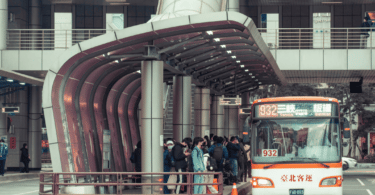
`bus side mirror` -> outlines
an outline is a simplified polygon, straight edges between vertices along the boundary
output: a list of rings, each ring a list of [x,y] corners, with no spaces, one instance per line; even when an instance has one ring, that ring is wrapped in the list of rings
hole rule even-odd
[[[345,141],[342,145],[343,147],[347,147],[348,145],[347,141],[346,143]]]

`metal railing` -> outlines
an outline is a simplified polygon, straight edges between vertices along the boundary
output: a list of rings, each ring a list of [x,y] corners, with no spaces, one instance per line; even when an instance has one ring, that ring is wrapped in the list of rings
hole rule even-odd
[[[366,49],[370,48],[372,49],[375,45],[375,28],[324,28],[320,29],[314,28],[287,28],[271,29],[259,28],[259,32],[260,32],[263,39],[270,49]],[[366,32],[362,30],[370,30]],[[365,36],[366,33],[370,36]]]
[[[324,29],[304,28],[286,28],[272,29],[258,28],[264,41],[269,47],[271,49],[362,49],[375,47],[375,28],[328,28]],[[51,50],[66,49],[78,43],[104,34],[110,32],[115,32],[111,29],[73,29],[65,30],[43,29],[7,29],[7,50]],[[368,32],[363,32],[364,29],[368,30],[369,37],[362,35]]]
[[[102,187],[108,187],[112,186],[116,187],[116,194],[119,195],[124,194],[128,194],[124,188],[128,187],[141,186],[151,186],[159,188],[160,194],[162,194],[163,186],[174,185],[179,185],[187,187],[187,194],[193,194],[193,186],[198,185],[218,185],[218,194],[212,194],[215,195],[223,195],[224,188],[223,187],[223,175],[221,172],[199,173],[184,172],[186,173],[177,172],[147,173],[143,172],[78,172],[76,173],[40,173],[40,180],[39,195],[60,195],[60,186],[94,186],[95,188]],[[193,179],[195,175],[218,175],[218,183],[194,183]],[[187,183],[163,183],[162,175],[185,175],[187,179]],[[136,177],[128,177],[132,175],[134,176],[146,175],[149,179],[152,175],[157,178],[159,177],[158,181],[153,183],[131,183],[130,181]],[[90,176],[90,181],[83,183],[79,183],[78,178],[76,183],[68,183],[69,180],[64,180],[60,178],[67,176],[75,176],[76,178]],[[45,185],[52,186],[51,193],[46,193],[44,189]],[[112,176],[116,176],[116,181],[111,181],[108,179],[102,179],[105,177],[110,177]],[[51,176],[51,181],[46,183],[45,179],[48,178],[45,176]]]
[[[49,50],[66,49],[78,43],[104,34],[109,32],[113,32],[115,30],[103,29],[70,29],[66,30],[44,29],[7,29],[7,50]]]

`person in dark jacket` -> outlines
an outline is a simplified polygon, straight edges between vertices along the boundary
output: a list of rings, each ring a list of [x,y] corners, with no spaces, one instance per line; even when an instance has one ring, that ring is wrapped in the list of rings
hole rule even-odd
[[[188,138],[186,138],[180,143],[175,143],[175,145],[172,150],[173,157],[175,161],[175,166],[176,172],[186,172],[187,166],[186,158],[190,155],[192,154],[187,152],[186,151],[189,146],[188,144],[190,143]],[[181,183],[184,181],[186,181],[186,178],[181,175],[180,174],[177,178],[177,182],[180,183]],[[178,185],[176,189],[176,194],[179,194],[181,187],[181,185]]]
[[[240,181],[242,181],[243,175],[245,172],[245,164],[247,160],[245,159],[247,159],[246,154],[246,152],[244,148],[244,144],[242,139],[238,138],[239,142],[240,149],[238,159],[238,166],[239,166],[238,170],[239,170],[237,178],[237,182]]]
[[[1,139],[0,142],[0,173],[3,177],[4,175],[4,169],[5,165],[8,152],[8,148],[6,144],[5,144],[3,139]]]
[[[137,147],[134,151],[134,155],[135,169],[136,172],[141,172],[141,159],[142,161],[141,156],[141,141],[139,141],[136,146]],[[137,179],[136,178],[136,183],[141,183],[141,175],[136,175]]]
[[[30,161],[30,156],[28,152],[28,147],[26,143],[24,143],[23,146],[24,147],[20,149],[21,151],[21,155],[20,162],[24,163],[24,169],[21,170],[21,174],[22,173],[24,172],[29,173],[29,163],[31,160]]]
[[[368,21],[368,17],[365,17],[361,26],[362,27],[361,31],[360,40],[360,47],[361,49],[365,49],[367,46],[367,39],[369,36],[370,27],[371,27]]]
[[[165,150],[163,154],[164,170],[164,172],[171,172],[171,171],[174,167],[174,160],[172,154],[172,150],[174,146],[174,144],[173,140],[169,138],[170,139],[167,139],[165,144],[166,146]],[[170,194],[170,192],[167,186],[164,186],[164,194]],[[167,183],[169,178],[169,175],[164,175],[164,183]]]
[[[227,147],[229,155],[229,160],[233,174],[233,177],[235,177],[231,179],[234,181],[236,181],[238,173],[238,162],[237,160],[239,156],[239,153],[241,149],[237,137],[233,136],[228,143],[226,147]]]

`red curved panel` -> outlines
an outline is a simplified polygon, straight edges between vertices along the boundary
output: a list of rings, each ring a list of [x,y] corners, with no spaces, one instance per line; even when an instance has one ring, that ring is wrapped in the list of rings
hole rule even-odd
[[[115,99],[117,95],[119,89],[123,84],[123,83],[131,78],[134,74],[130,74],[123,77],[115,83],[108,95],[108,98],[106,104],[107,104],[106,109],[107,107],[107,117],[109,128],[111,132],[111,140],[113,151],[116,147],[116,153],[114,150],[114,156],[116,156],[120,157],[121,153],[119,152],[121,151],[119,147],[122,145],[125,146],[126,144],[124,141],[123,137],[127,135],[122,134],[122,135],[118,135],[116,124],[115,114],[116,110]],[[122,140],[122,144],[118,143],[118,137],[121,136]],[[126,171],[126,167],[120,166],[122,171]],[[121,159],[122,158],[117,158],[119,162],[122,166]],[[126,160],[125,158],[125,162],[126,164]]]
[[[129,119],[125,116],[127,110],[124,110],[126,104],[128,99],[130,98],[129,96],[131,95],[130,92],[135,87],[141,83],[141,79],[139,78],[129,84],[123,91],[119,100],[118,107],[118,115],[119,121],[121,125],[120,126],[122,134],[122,138],[124,143],[124,153],[127,167],[127,171],[130,171],[128,172],[134,171],[133,166],[130,160],[131,155],[134,149],[134,145],[136,145],[138,141],[139,140],[133,139],[132,140],[133,136],[133,131],[132,133],[128,127],[127,123],[131,121],[125,121]],[[128,141],[129,140],[133,141],[132,142],[132,143]]]
[[[142,139],[138,136],[140,134],[136,131],[139,131],[139,127],[137,127],[135,121],[135,117],[139,117],[134,112],[135,107],[139,107],[138,106],[137,104],[136,106],[137,100],[141,94],[141,87],[139,87],[133,94],[129,102],[127,111],[128,113],[128,117],[129,123],[132,139],[134,142],[133,143],[136,143]],[[135,150],[134,144],[133,145],[133,150]]]

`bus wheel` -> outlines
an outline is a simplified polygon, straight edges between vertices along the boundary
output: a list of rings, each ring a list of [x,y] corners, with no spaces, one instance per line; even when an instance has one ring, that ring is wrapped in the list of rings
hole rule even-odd
[[[342,166],[343,168],[343,170],[345,170],[349,169],[349,166],[347,162],[344,162]]]

